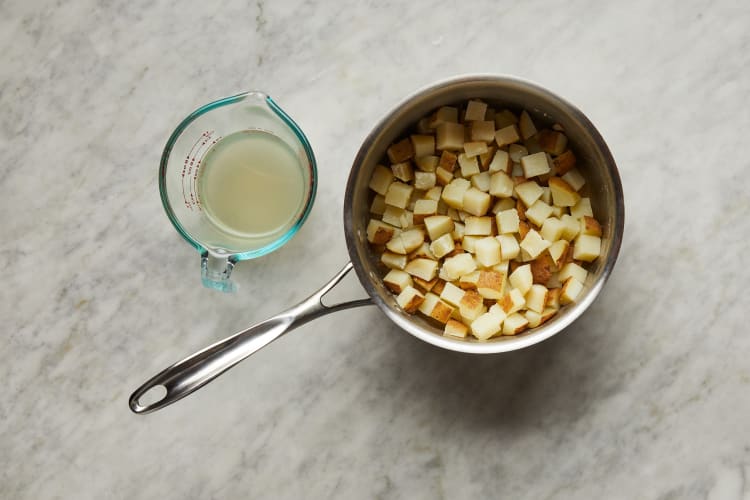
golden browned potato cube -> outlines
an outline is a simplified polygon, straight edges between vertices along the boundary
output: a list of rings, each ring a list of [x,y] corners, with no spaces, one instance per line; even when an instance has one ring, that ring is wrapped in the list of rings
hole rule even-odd
[[[495,139],[498,147],[502,148],[509,145],[519,141],[520,139],[518,128],[514,125],[511,125],[498,130],[497,130],[495,134]]]
[[[397,296],[396,300],[399,306],[405,311],[409,313],[413,313],[417,311],[419,307],[424,300],[424,296],[417,290],[410,286],[408,286]]]
[[[378,164],[373,171],[369,185],[370,189],[381,195],[385,195],[391,183],[393,182],[394,178],[393,172],[388,168]]]
[[[519,313],[514,313],[505,318],[503,325],[503,335],[515,335],[522,332],[528,328],[528,321],[525,316]]]
[[[566,136],[561,132],[550,130],[542,130],[537,135],[537,141],[542,150],[553,155],[560,155],[565,151],[568,140]]]
[[[468,333],[468,327],[462,323],[455,320],[449,319],[445,325],[444,331],[444,335],[449,336],[461,338],[465,338]]]
[[[414,150],[411,142],[408,138],[400,141],[390,146],[387,151],[387,155],[391,163],[400,163],[414,158]]]
[[[524,110],[520,115],[519,124],[520,133],[524,140],[528,139],[533,136],[537,133],[537,129],[527,111]]]
[[[463,125],[456,123],[445,122],[438,125],[436,131],[437,136],[436,144],[436,148],[440,150],[461,150],[463,147],[465,130]]]
[[[395,177],[400,180],[404,182],[410,182],[413,178],[413,170],[409,162],[402,162],[391,165],[391,169]]]
[[[576,165],[576,158],[574,154],[571,150],[567,150],[552,160],[555,171],[557,175],[562,176],[570,170]]]
[[[393,236],[396,228],[379,220],[374,219],[370,219],[367,228],[367,238],[370,243],[377,244],[386,244]]]
[[[376,194],[373,198],[372,203],[370,207],[370,212],[376,215],[382,215],[386,209],[385,200],[383,195]]]
[[[498,301],[498,304],[506,314],[506,315],[511,314],[522,309],[525,305],[525,299],[523,294],[517,289],[513,288]]]
[[[385,286],[393,292],[399,294],[408,286],[413,286],[413,282],[411,276],[406,272],[396,269],[391,269],[383,279]]]

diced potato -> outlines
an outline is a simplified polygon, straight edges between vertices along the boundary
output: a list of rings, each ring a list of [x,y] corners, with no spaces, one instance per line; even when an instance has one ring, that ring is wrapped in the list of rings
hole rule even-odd
[[[415,158],[427,156],[431,156],[435,154],[435,137],[431,135],[412,135],[410,138]]]
[[[520,115],[519,124],[519,128],[524,141],[537,133],[537,129],[530,116],[527,111],[524,110]]]
[[[466,252],[455,256],[446,258],[443,262],[442,268],[448,281],[454,281],[458,279],[462,276],[470,273],[476,270],[476,264],[472,256]]]
[[[407,161],[414,158],[414,150],[411,141],[408,139],[404,139],[390,146],[387,151],[387,155],[391,163],[394,164]]]
[[[535,328],[541,324],[541,314],[535,312],[530,310],[527,310],[522,313],[528,322],[529,328]]]
[[[431,216],[436,215],[437,211],[438,203],[436,200],[428,199],[421,199],[416,201],[413,214],[413,220],[414,224],[422,224],[425,218]]]
[[[464,142],[464,155],[468,157],[474,158],[479,167],[479,156],[487,153],[489,149],[486,143],[479,141],[475,142]]]
[[[413,171],[410,162],[402,162],[391,165],[391,169],[395,177],[400,180],[404,182],[410,182],[413,178]]]
[[[496,216],[497,229],[500,234],[505,234],[518,232],[519,228],[519,215],[517,209],[510,209],[499,212]]]
[[[441,294],[447,282],[439,278],[436,278],[438,279],[434,279],[435,283],[432,288],[431,291],[436,294],[439,295]]]
[[[477,291],[483,298],[487,299],[498,300],[502,298],[505,284],[505,274],[495,271],[479,271],[479,275],[477,283]]]
[[[522,309],[525,305],[525,299],[520,290],[513,288],[498,301],[498,304],[506,314],[511,314]]]
[[[398,227],[404,228],[408,227],[409,218],[406,215],[406,210],[388,205],[387,205],[382,217],[383,222]]]
[[[424,195],[424,199],[438,201],[441,199],[442,189],[443,188],[439,186],[435,186],[435,187],[429,189]]]
[[[430,250],[435,257],[439,259],[452,252],[455,248],[455,244],[451,234],[447,233],[441,236],[435,240],[430,244]]]
[[[505,318],[503,325],[503,335],[515,335],[522,332],[528,328],[528,321],[525,316],[519,313],[514,313]]]
[[[433,129],[437,128],[440,124],[445,123],[458,123],[458,109],[454,107],[447,106],[443,106],[436,111],[430,119],[428,126],[429,128]]]
[[[459,210],[457,210],[454,208],[448,208],[446,214],[448,216],[455,222],[457,222],[461,221],[461,218],[459,214]]]
[[[507,315],[503,309],[496,303],[495,303],[488,309],[488,313],[494,315],[498,321],[502,322],[507,316]]]
[[[417,311],[419,307],[423,302],[425,297],[418,290],[408,285],[397,297],[396,300],[399,306],[405,311],[409,313],[413,313]]]
[[[520,291],[524,295],[526,294],[533,284],[533,276],[529,264],[525,264],[520,266],[510,274],[509,279],[512,286]]]
[[[468,327],[461,322],[451,319],[445,324],[444,335],[453,337],[464,338],[468,335]]]
[[[470,326],[472,334],[479,340],[486,340],[501,331],[502,320],[498,321],[498,317],[496,315],[489,313],[484,313],[473,321]]]
[[[542,130],[537,135],[538,142],[542,150],[553,155],[558,155],[562,154],[567,146],[568,140],[566,136],[559,131],[547,130]]]
[[[465,227],[463,223],[458,222],[454,222],[454,229],[451,233],[452,238],[453,236],[454,241],[461,241],[463,238],[465,234]]]
[[[512,178],[516,178],[521,179],[524,175],[524,173],[520,163],[512,163],[512,166],[510,174]]]
[[[581,196],[566,182],[560,178],[552,176],[548,181],[552,196],[554,205],[562,207],[573,207],[581,200]]]
[[[449,184],[453,179],[453,173],[446,170],[441,167],[438,167],[435,172],[436,178],[436,183],[441,186],[445,186]]]
[[[536,135],[524,140],[524,145],[527,149],[530,154],[534,154],[540,152],[542,152],[542,148],[541,148],[537,139]]]
[[[490,267],[501,262],[501,249],[499,241],[490,235],[477,241],[475,245],[475,252],[477,261],[483,266]]]
[[[539,199],[525,211],[526,218],[539,227],[543,226],[544,222],[549,218],[552,212],[552,207],[540,199]]]
[[[413,282],[409,273],[396,269],[391,269],[383,279],[385,286],[395,293],[399,294],[406,289],[407,286],[413,286]]]
[[[429,281],[436,277],[437,273],[438,265],[437,261],[424,258],[418,258],[411,261],[406,265],[405,272],[411,275],[422,279],[426,281]]]
[[[397,181],[390,184],[385,195],[385,204],[404,209],[406,208],[409,202],[412,192],[414,188],[412,186]]]
[[[492,234],[492,218],[488,216],[472,216],[465,219],[465,234],[473,236],[488,236]]]
[[[470,322],[474,320],[486,311],[485,309],[482,297],[474,290],[466,290],[466,291],[459,305],[459,313],[461,318]]]
[[[493,172],[498,172],[500,171],[508,173],[512,165],[509,154],[505,150],[498,149],[494,154],[493,158],[488,167],[488,171]]]
[[[463,205],[463,209],[467,212],[475,216],[482,216],[488,212],[491,199],[489,194],[471,186],[464,194]]]
[[[516,205],[516,200],[512,198],[504,198],[498,200],[495,204],[492,209],[492,213],[497,214],[501,212],[506,210],[515,209]]]
[[[414,160],[417,168],[424,172],[434,172],[437,167],[439,162],[439,157],[432,155],[418,157]]]
[[[481,170],[486,171],[488,170],[491,163],[496,153],[497,149],[495,145],[489,144],[486,152],[479,155],[478,157]]]
[[[464,251],[469,253],[474,254],[476,250],[475,248],[476,242],[485,236],[479,236],[465,235],[462,239],[462,247]]]
[[[544,309],[546,302],[548,291],[546,287],[540,284],[533,284],[532,286],[525,296],[526,307],[531,310],[541,314]]]
[[[449,320],[453,310],[453,308],[438,298],[438,296],[432,293],[427,293],[423,302],[419,307],[419,311],[425,315],[434,319],[441,323],[445,323]]]
[[[465,192],[471,187],[470,181],[465,179],[456,178],[443,188],[442,195],[442,200],[449,206],[458,209],[463,209],[463,200]]]
[[[553,273],[549,280],[545,284],[546,287],[551,290],[558,289],[562,286],[562,282],[560,282],[558,275],[558,273]]]
[[[531,270],[534,283],[542,284],[546,284],[557,269],[555,264],[548,252],[543,252],[530,262]]]
[[[513,196],[514,184],[511,178],[503,171],[497,171],[490,176],[489,193],[493,196],[507,198]]]
[[[375,244],[385,244],[389,242],[393,236],[395,231],[394,227],[381,221],[374,219],[370,219],[367,229],[367,236],[368,242]]]
[[[560,293],[560,301],[561,305],[565,305],[574,302],[583,290],[583,284],[577,280],[573,277],[569,277],[564,283]]]
[[[486,143],[491,143],[494,139],[495,129],[495,125],[494,121],[475,120],[470,125],[470,135],[471,141],[482,141]]]
[[[519,253],[520,249],[518,242],[513,234],[501,234],[496,237],[500,245],[501,258],[506,261],[517,257]]]
[[[543,191],[541,196],[540,199],[549,205],[552,205],[552,202],[551,191],[548,186],[543,186],[542,189]]]
[[[500,129],[495,132],[495,140],[498,147],[502,147],[518,142],[520,139],[518,128],[515,125],[511,125]]]
[[[387,249],[394,253],[403,254],[407,254],[418,248],[424,241],[424,236],[421,230],[415,229],[404,231],[390,239],[386,244]]]
[[[411,260],[419,258],[425,258],[437,261],[437,259],[431,251],[430,246],[427,242],[423,242],[420,246],[408,255],[408,259]]]
[[[408,262],[406,254],[396,254],[391,252],[385,251],[381,256],[381,262],[391,269],[396,269],[403,270]]]
[[[550,307],[555,309],[559,309],[561,305],[560,302],[561,288],[553,288],[548,290],[547,298],[545,304],[545,308]]]
[[[560,268],[563,264],[563,260],[567,251],[568,251],[569,245],[568,241],[564,240],[558,240],[551,244],[548,251],[556,267]]]
[[[508,152],[512,162],[517,163],[521,162],[521,158],[526,157],[529,153],[526,147],[520,144],[511,144],[508,149]]]
[[[490,189],[491,177],[490,173],[485,171],[479,174],[472,176],[470,181],[473,187],[485,193],[489,192]]]
[[[438,166],[449,172],[453,172],[458,159],[457,155],[449,151],[444,150],[440,156]]]
[[[574,190],[579,191],[585,184],[585,179],[577,169],[573,168],[569,171],[560,177],[571,186]]]
[[[385,204],[385,200],[383,195],[376,194],[373,199],[370,209],[370,212],[376,215],[381,215],[384,213],[386,205]]]
[[[487,104],[483,102],[476,100],[469,100],[467,104],[466,113],[464,118],[467,122],[469,121],[484,120],[485,115],[487,108]]]
[[[388,189],[394,178],[393,172],[389,168],[379,165],[374,168],[369,185],[370,189],[381,195],[385,196]]]
[[[545,308],[541,315],[541,323],[543,324],[549,320],[553,317],[554,317],[557,312],[557,310],[552,308]]]
[[[431,172],[422,172],[418,171],[414,173],[414,187],[419,190],[427,190],[435,187],[436,183],[436,174]]]
[[[528,155],[521,158],[520,162],[525,178],[530,178],[546,174],[550,172],[551,168],[546,152],[540,152],[534,154]]]
[[[544,189],[534,181],[527,181],[515,186],[515,192],[518,198],[528,207],[534,204],[543,195]]]
[[[593,217],[593,210],[592,210],[590,198],[581,198],[579,202],[570,208],[570,214],[574,219],[579,219],[585,216]]]
[[[440,295],[440,298],[452,306],[459,307],[463,298],[465,294],[464,290],[447,281]]]
[[[588,273],[584,268],[577,264],[571,262],[564,265],[560,270],[558,274],[558,278],[562,283],[566,282],[570,277],[574,278],[581,283],[585,283]]]
[[[540,231],[541,236],[546,240],[552,243],[558,241],[562,237],[564,226],[561,220],[557,218],[553,217],[549,217],[544,220]],[[528,212],[527,215],[528,218]]]
[[[561,221],[563,225],[563,229],[561,237],[566,240],[571,241],[577,236],[580,231],[580,224],[577,219],[570,215],[566,214],[561,216]]]
[[[426,281],[418,277],[413,277],[414,285],[417,289],[424,293],[432,291],[434,286],[438,283],[439,279],[434,277],[431,281]]]
[[[532,260],[534,259],[550,246],[550,242],[542,238],[540,234],[532,228],[520,243],[520,248],[528,253]]]
[[[439,124],[436,128],[436,148],[440,150],[460,150],[463,148],[464,138],[464,126],[457,123],[446,122]]]
[[[461,152],[458,157],[458,162],[460,166],[461,175],[465,178],[468,178],[481,172],[476,156],[469,156]]]
[[[518,123],[518,118],[510,110],[505,109],[496,112],[494,117],[496,129],[500,129],[506,127],[510,125],[514,125]]]
[[[460,277],[458,283],[461,288],[467,290],[476,290],[480,274],[480,271],[474,271]]]
[[[428,216],[423,220],[430,240],[433,241],[445,234],[453,232],[454,226],[454,222],[450,217],[443,215]]]
[[[574,154],[571,150],[567,150],[558,156],[553,160],[553,164],[556,174],[560,176],[564,175],[566,173],[576,165],[576,158]]]
[[[594,236],[601,237],[602,233],[602,228],[598,221],[592,217],[588,216],[583,216],[580,220],[580,227],[581,225],[580,234],[590,235]]]
[[[601,239],[596,236],[585,234],[579,234],[575,241],[573,252],[573,259],[590,262],[596,259],[600,255],[601,247]]]

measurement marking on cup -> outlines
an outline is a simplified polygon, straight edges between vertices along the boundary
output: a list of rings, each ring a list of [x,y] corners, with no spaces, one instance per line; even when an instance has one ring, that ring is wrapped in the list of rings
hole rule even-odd
[[[198,211],[202,210],[200,199],[197,194],[197,179],[203,158],[210,148],[222,138],[221,136],[213,137],[215,131],[212,130],[203,132],[193,145],[184,160],[181,176],[181,183],[183,198],[186,207],[191,210],[197,209]]]

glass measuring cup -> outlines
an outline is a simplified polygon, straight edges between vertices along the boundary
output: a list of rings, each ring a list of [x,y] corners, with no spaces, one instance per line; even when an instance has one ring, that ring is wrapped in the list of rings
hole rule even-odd
[[[162,203],[169,219],[183,238],[201,253],[201,278],[204,286],[226,292],[234,291],[236,287],[230,276],[235,264],[240,261],[260,257],[280,247],[292,238],[305,221],[312,207],[317,187],[317,173],[315,157],[307,139],[296,123],[267,95],[256,90],[215,101],[197,109],[182,121],[171,135],[162,154],[159,172],[159,186]],[[205,212],[197,184],[204,157],[209,150],[223,138],[240,131],[256,131],[270,133],[285,143],[296,155],[300,165],[304,188],[297,210],[287,223],[270,232],[259,235],[244,235],[228,232],[212,222]]]

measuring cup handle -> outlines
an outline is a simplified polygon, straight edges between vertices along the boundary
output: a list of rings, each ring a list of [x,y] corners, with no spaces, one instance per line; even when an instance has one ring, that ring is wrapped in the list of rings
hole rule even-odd
[[[147,381],[130,396],[129,403],[130,408],[134,413],[141,414],[152,412],[173,403],[197,390],[254,353],[291,330],[330,312],[372,304],[369,298],[349,301],[326,307],[322,302],[323,296],[336,286],[351,269],[353,264],[349,263],[325,285],[311,296],[294,306],[273,317],[239,332],[196,353],[169,367]],[[161,398],[154,402],[141,404],[140,399],[147,393],[160,387],[164,387]]]
[[[202,283],[205,287],[215,289],[227,293],[235,292],[237,288],[236,284],[229,278],[236,262],[232,257],[222,258],[216,257],[210,254],[206,251],[201,254],[201,275]]]

